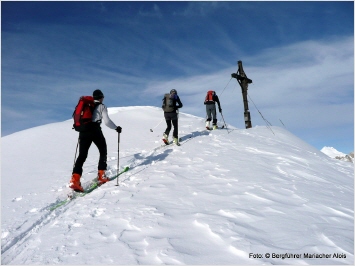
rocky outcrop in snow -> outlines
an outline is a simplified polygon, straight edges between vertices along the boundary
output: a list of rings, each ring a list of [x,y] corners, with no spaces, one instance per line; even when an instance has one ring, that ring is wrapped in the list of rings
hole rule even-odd
[[[325,147],[321,149],[321,151],[330,157],[333,158],[344,161],[346,161],[354,163],[354,152],[349,153],[348,155],[338,151],[335,148],[331,147]]]

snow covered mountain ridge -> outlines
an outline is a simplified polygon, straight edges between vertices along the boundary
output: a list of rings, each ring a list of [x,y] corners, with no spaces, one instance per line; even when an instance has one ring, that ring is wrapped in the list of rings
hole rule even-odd
[[[2,210],[1,255],[1,264],[112,264],[116,265],[157,264],[203,264],[207,265],[236,264],[354,264],[354,164],[333,159],[282,128],[271,127],[274,134],[265,126],[256,126],[250,129],[232,128],[209,131],[205,129],[204,118],[183,113],[179,114],[179,136],[182,140],[180,146],[161,146],[162,134],[166,127],[161,108],[145,106],[109,108],[110,119],[123,128],[118,144],[117,132],[102,125],[108,148],[108,175],[115,175],[118,162],[120,170],[127,165],[131,168],[119,178],[119,186],[115,186],[116,180],[105,184],[84,197],[80,197],[53,211],[49,210],[52,205],[66,197],[79,135],[72,129],[72,119],[22,131],[2,138],[1,197]],[[92,144],[84,168],[82,183],[94,179],[97,173],[98,151]]]
[[[334,158],[340,160],[354,163],[354,152],[352,152],[347,155],[343,153],[336,150],[335,148],[331,147],[323,147],[321,150],[322,152],[332,158]]]

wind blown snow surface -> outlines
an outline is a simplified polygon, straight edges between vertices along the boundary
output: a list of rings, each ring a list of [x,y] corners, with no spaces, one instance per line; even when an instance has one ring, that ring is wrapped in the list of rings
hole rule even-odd
[[[119,187],[114,179],[84,197],[80,197],[53,211],[48,208],[60,200],[66,198],[79,133],[72,130],[72,120],[42,126],[22,131],[2,138],[1,200],[2,208],[2,227],[1,240],[2,264],[220,264],[354,264],[354,164],[334,160],[282,128],[257,126],[248,130],[233,128],[210,131],[204,129],[204,119],[180,112],[179,125],[179,135],[182,139],[180,147],[173,145],[162,147],[161,137],[166,125],[160,107],[123,107],[109,108],[110,118],[124,129],[120,136],[119,153],[119,167],[129,166],[130,170],[119,177]],[[108,174],[113,175],[117,172],[118,144],[117,132],[102,125],[108,146]],[[87,182],[96,177],[98,156],[97,148],[92,144],[84,169],[82,182]]]

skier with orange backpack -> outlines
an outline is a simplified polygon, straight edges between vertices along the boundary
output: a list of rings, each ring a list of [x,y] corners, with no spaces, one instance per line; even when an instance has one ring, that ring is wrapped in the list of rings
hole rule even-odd
[[[105,173],[107,166],[107,148],[106,141],[101,129],[101,123],[103,119],[107,127],[115,130],[120,134],[122,130],[121,126],[116,126],[114,122],[108,116],[107,108],[103,103],[104,96],[101,90],[95,90],[93,93],[93,97],[89,96],[82,96],[80,99],[78,104],[75,109],[73,114],[74,122],[73,129],[79,132],[79,154],[76,160],[73,168],[72,177],[70,181],[69,187],[73,189],[74,191],[83,192],[84,190],[80,183],[80,179],[83,171],[82,167],[87,157],[89,149],[92,143],[93,142],[98,148],[100,155],[98,165],[98,181],[100,185],[109,181],[109,179]]]
[[[218,104],[219,112],[222,113],[222,111],[219,99],[215,91],[210,90],[210,91],[207,92],[204,103],[206,106],[207,119],[206,122],[206,129],[211,130],[210,125],[210,121],[212,120],[212,124],[213,128],[211,129],[216,129],[218,128],[217,123],[216,108],[215,103],[217,103]]]

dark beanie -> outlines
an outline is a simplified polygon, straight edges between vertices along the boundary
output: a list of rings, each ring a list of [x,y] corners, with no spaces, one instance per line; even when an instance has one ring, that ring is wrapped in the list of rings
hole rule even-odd
[[[98,100],[104,97],[104,95],[101,90],[95,90],[93,93],[93,98],[96,100]]]

